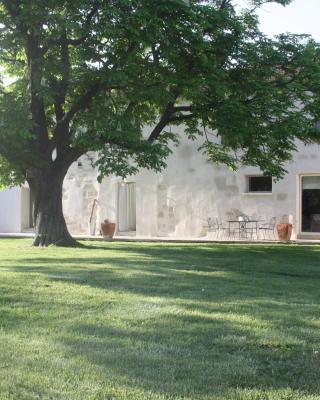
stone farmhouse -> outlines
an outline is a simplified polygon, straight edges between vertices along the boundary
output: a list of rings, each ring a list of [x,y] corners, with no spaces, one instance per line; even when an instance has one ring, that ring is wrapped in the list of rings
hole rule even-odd
[[[264,177],[257,168],[246,167],[233,172],[226,167],[208,162],[202,154],[197,151],[200,143],[184,140],[168,159],[167,167],[161,174],[142,170],[138,175],[124,180],[116,176],[106,177],[100,185],[97,180],[97,172],[92,166],[94,155],[86,155],[72,165],[64,182],[64,212],[70,233],[80,235],[100,235],[100,223],[106,219],[117,224],[116,235],[144,237],[199,238],[210,237],[213,233],[208,230],[208,221],[217,219],[223,223],[242,214],[269,221],[274,216],[277,222],[284,220],[293,223],[293,238],[312,239],[320,239],[320,146],[298,144],[298,151],[291,162],[286,165],[288,173],[282,181],[273,182],[272,177]],[[6,189],[0,193],[0,233],[17,233],[32,229],[32,201],[28,187]]]

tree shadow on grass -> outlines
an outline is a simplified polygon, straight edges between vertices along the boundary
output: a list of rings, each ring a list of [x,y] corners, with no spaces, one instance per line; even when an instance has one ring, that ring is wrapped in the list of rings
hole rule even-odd
[[[276,390],[290,388],[312,394],[320,394],[319,375],[320,360],[309,351],[304,350],[296,343],[281,344],[259,343],[259,338],[246,323],[228,323],[225,319],[218,320],[190,315],[179,316],[163,315],[161,319],[146,322],[136,321],[136,324],[124,329],[91,324],[76,324],[71,329],[72,334],[60,339],[66,346],[72,356],[80,355],[86,357],[89,362],[101,366],[105,371],[106,375],[118,380],[123,378],[132,387],[137,386],[145,390],[168,396],[190,396],[195,399],[207,395],[220,394],[225,390],[235,389]]]
[[[302,346],[291,331],[283,340],[280,326],[259,318],[244,318],[250,314],[237,313],[237,319],[232,321],[230,310],[222,310],[216,305],[216,310],[205,314],[200,312],[196,301],[192,306],[192,311],[173,314],[168,311],[134,313],[119,317],[125,323],[119,324],[115,318],[115,313],[100,310],[101,315],[94,321],[85,321],[79,317],[83,309],[73,304],[73,315],[66,319],[56,314],[46,313],[46,318],[36,313],[32,319],[28,313],[22,314],[18,320],[15,313],[4,315],[8,325],[12,331],[17,331],[26,325],[32,326],[33,335],[40,331],[48,323],[54,328],[49,337],[51,341],[58,342],[64,346],[66,359],[82,359],[91,369],[96,367],[105,378],[115,386],[125,385],[130,388],[171,398],[181,398],[185,396],[200,399],[206,396],[221,395],[225,392],[246,390],[275,391],[289,388],[293,390],[315,395],[320,395],[320,385],[319,378],[320,360],[314,353],[311,347]],[[49,299],[38,303],[25,294],[21,299],[27,309],[61,310],[69,305]],[[90,376],[83,371],[83,379],[90,381]],[[286,319],[286,312],[282,309],[281,318]],[[48,373],[56,373],[54,368],[50,367]],[[254,328],[257,323],[261,325],[259,331]],[[15,318],[15,324],[10,324],[10,318]],[[105,383],[101,382],[101,392]]]
[[[316,395],[320,395],[320,358],[314,350],[320,346],[317,325],[311,323],[313,317],[319,314],[319,252],[301,248],[273,249],[262,247],[230,248],[174,246],[168,249],[130,246],[118,246],[119,255],[99,253],[90,257],[75,257],[75,253],[58,258],[45,256],[32,259],[19,259],[20,266],[10,267],[11,271],[29,275],[41,275],[49,285],[57,283],[98,289],[103,292],[128,295],[128,299],[117,299],[117,304],[96,309],[98,314],[86,323],[80,317],[85,305],[72,302],[73,314],[65,321],[60,333],[55,333],[55,340],[62,342],[70,358],[84,357],[90,365],[95,365],[113,380],[150,392],[167,396],[199,398],[238,389],[275,390],[289,388]],[[26,307],[41,309],[67,309],[71,305],[61,299],[35,300],[30,291],[20,297]],[[26,315],[10,328],[16,329],[23,324],[30,323],[39,326],[45,323],[44,317],[32,319]],[[62,323],[59,317],[51,315],[50,324],[55,327]],[[115,247],[109,246],[110,253],[115,252]],[[5,319],[11,319],[7,312]]]
[[[196,293],[200,292],[200,298],[215,300],[217,296],[227,300],[230,295],[252,297],[256,297],[259,288],[259,297],[272,295],[279,299],[297,295],[296,290],[305,298],[307,289],[311,291],[311,295],[320,300],[315,282],[320,279],[320,251],[316,247],[286,246],[231,246],[227,245],[213,246],[172,246],[160,245],[156,246],[140,245],[109,244],[101,247],[100,251],[92,252],[73,251],[67,256],[54,256],[48,257],[47,253],[40,257],[30,259],[22,258],[18,260],[20,265],[11,268],[12,271],[26,273],[41,273],[49,279],[78,284],[82,284],[103,289],[124,290],[146,295],[188,298]]]

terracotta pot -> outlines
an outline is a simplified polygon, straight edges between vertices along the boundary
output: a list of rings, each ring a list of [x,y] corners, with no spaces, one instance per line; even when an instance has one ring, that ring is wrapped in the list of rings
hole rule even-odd
[[[289,241],[291,237],[292,233],[292,228],[293,228],[292,224],[286,223],[279,223],[281,224],[277,224],[277,228],[278,236],[280,241]]]
[[[105,221],[101,223],[101,232],[103,237],[106,238],[112,238],[114,235],[116,227],[116,224],[105,220]]]

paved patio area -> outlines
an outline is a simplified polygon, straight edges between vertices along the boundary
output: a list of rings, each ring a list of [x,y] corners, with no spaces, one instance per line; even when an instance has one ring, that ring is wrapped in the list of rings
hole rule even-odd
[[[215,242],[220,243],[279,243],[306,244],[313,244],[320,245],[320,240],[293,239],[288,242],[281,242],[277,240],[261,239],[230,239],[226,238],[218,239],[211,236],[207,236],[198,238],[182,237],[153,237],[135,236],[115,235],[113,239],[107,239],[101,236],[79,235],[72,235],[77,240],[105,241],[112,240],[110,241],[129,242],[168,242],[177,243],[181,242],[186,243],[211,243]],[[20,233],[0,233],[0,238],[32,238],[35,234],[32,232],[24,232]]]

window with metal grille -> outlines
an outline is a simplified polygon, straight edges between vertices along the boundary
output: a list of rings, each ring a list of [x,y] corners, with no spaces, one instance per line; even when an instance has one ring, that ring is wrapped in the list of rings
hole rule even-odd
[[[250,193],[271,193],[272,191],[272,177],[266,176],[248,176],[247,179],[248,179],[247,186],[247,192]]]

